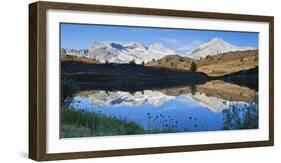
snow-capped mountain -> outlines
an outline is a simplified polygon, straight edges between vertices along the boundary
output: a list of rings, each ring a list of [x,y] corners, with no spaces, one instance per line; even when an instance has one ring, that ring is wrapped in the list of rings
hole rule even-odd
[[[217,38],[214,38],[210,41],[206,43],[201,44],[198,48],[192,51],[188,56],[189,57],[193,59],[197,59],[204,58],[209,55],[209,56],[213,56],[219,54],[234,51],[239,51],[252,50],[257,48],[249,47],[241,47],[233,45],[221,39],[216,37]]]
[[[136,42],[124,43],[110,42],[112,43],[95,42],[88,48],[90,49],[82,49],[78,50],[72,49],[66,49],[62,48],[61,50],[61,54],[83,56],[96,59],[104,63],[107,61],[110,63],[127,63],[133,60],[137,63],[139,64],[143,62],[148,62],[153,60],[154,59],[156,60],[168,55],[174,55],[177,53],[176,52],[163,46],[162,44],[157,43],[147,46],[141,43]]]

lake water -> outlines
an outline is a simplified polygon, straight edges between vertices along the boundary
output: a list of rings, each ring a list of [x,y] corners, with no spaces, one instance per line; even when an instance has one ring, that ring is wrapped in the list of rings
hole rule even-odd
[[[83,110],[93,112],[127,121],[134,122],[146,130],[160,130],[170,129],[174,132],[210,131],[226,129],[234,129],[257,128],[258,115],[257,102],[253,104],[253,99],[257,96],[257,92],[244,87],[219,81],[212,82],[209,82],[203,85],[172,88],[157,90],[146,90],[134,92],[115,91],[95,90],[82,91],[76,94],[70,106]]]

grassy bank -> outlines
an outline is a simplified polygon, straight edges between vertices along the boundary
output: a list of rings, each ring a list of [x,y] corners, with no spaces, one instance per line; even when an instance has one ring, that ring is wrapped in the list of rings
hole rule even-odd
[[[66,108],[62,110],[61,115],[61,130],[60,137],[63,138],[80,137],[101,136],[122,135],[126,135],[141,134],[145,133],[144,129],[139,126],[135,123],[126,121],[125,119],[121,120],[116,118],[110,117],[105,116],[98,113],[82,111],[83,110],[78,110],[71,108]]]
[[[256,96],[250,104],[240,107],[236,105],[232,105],[229,109],[223,110],[223,118],[224,122],[223,125],[222,130],[227,130],[246,129],[256,129],[259,127],[258,118],[258,110],[259,112],[258,105],[258,97]]]
[[[86,137],[101,136],[126,135],[149,134],[166,133],[174,133],[176,129],[175,125],[168,124],[168,122],[164,124],[164,118],[163,121],[163,127],[160,129],[154,126],[153,125],[151,119],[148,120],[149,129],[145,130],[136,123],[129,121],[125,119],[118,119],[115,117],[111,117],[103,115],[100,113],[90,112],[76,109],[72,108],[64,108],[61,113],[61,128],[60,137],[63,138]]]

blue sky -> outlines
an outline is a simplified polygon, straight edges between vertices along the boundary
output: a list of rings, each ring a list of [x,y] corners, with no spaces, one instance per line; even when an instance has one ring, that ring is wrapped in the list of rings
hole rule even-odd
[[[88,48],[93,41],[106,42],[140,42],[146,45],[154,43],[160,43],[169,48],[178,51],[186,51],[191,50],[197,47],[201,44],[210,40],[215,37],[219,37],[228,42],[237,46],[245,46],[258,47],[258,33],[238,32],[211,31],[203,30],[177,29],[155,28],[145,28],[135,27],[115,26],[94,25],[80,24],[69,24],[61,23],[61,48],[70,48],[81,49]]]

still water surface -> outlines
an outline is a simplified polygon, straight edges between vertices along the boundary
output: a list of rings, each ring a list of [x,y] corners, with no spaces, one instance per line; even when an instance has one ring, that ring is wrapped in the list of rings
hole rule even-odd
[[[147,90],[135,92],[112,91],[98,90],[90,90],[77,93],[71,105],[76,108],[124,120],[134,122],[146,130],[162,130],[167,128],[172,129],[176,132],[197,131],[209,131],[222,130],[226,122],[225,112],[233,107],[238,108],[238,117],[242,119],[244,118],[245,109],[252,104],[252,98],[258,93],[252,90],[235,85],[235,89],[229,90],[229,85],[225,86],[225,91],[222,86],[221,89],[210,89],[214,84],[208,82],[208,87],[196,86],[195,85],[196,91],[193,91],[194,88],[186,87],[172,89],[152,90]]]

